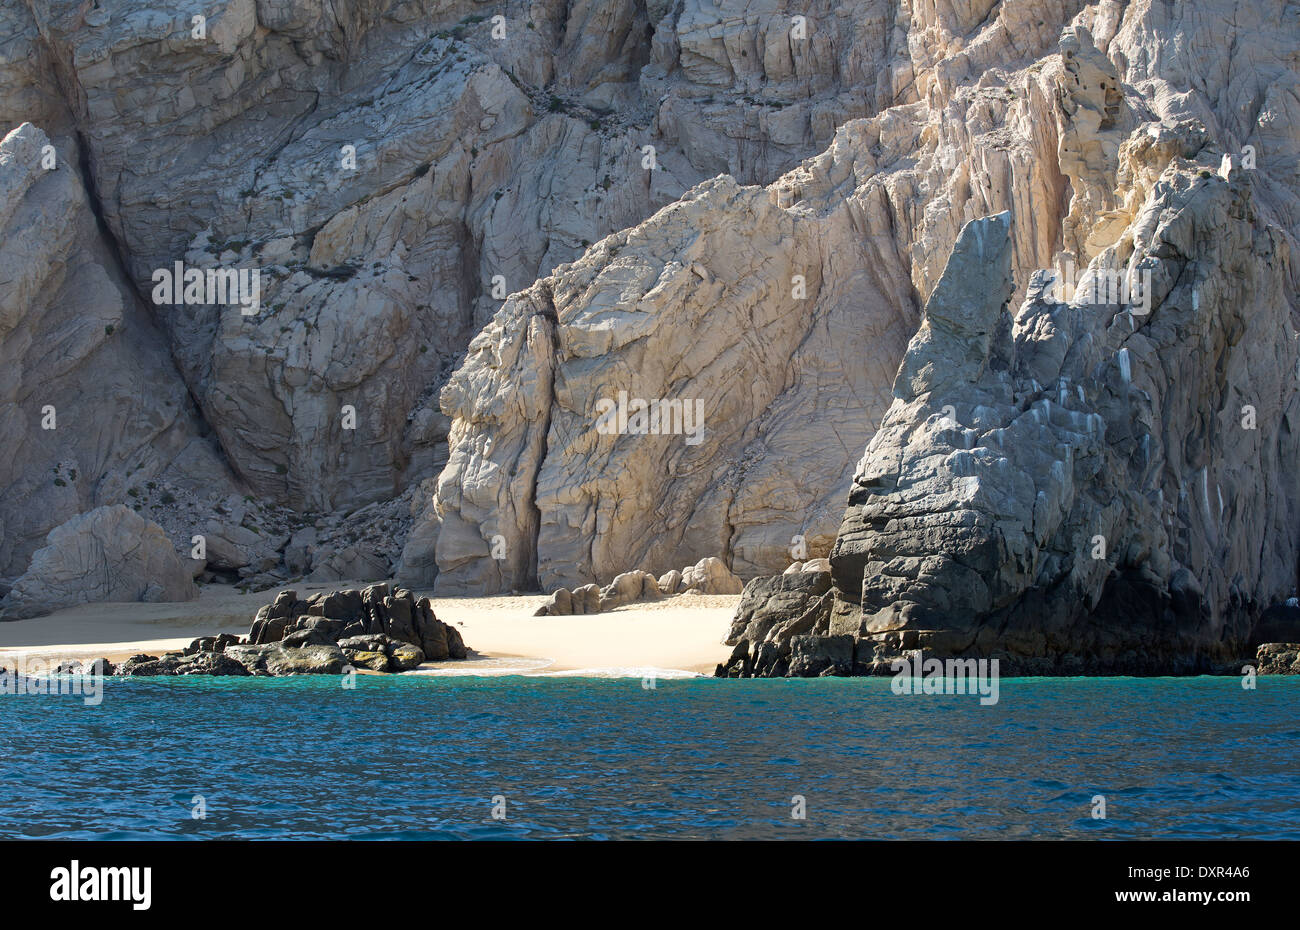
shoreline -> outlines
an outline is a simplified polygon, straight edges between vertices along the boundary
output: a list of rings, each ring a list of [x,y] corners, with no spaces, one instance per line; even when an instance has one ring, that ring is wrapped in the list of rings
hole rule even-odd
[[[722,643],[740,595],[680,595],[660,601],[634,603],[600,614],[534,617],[532,613],[549,599],[543,594],[472,597],[440,597],[418,590],[416,596],[430,596],[437,617],[461,631],[471,656],[461,661],[427,662],[406,675],[565,675],[579,677],[629,677],[651,671],[659,677],[709,675],[732,651]],[[88,660],[104,657],[116,664],[133,655],[181,650],[196,638],[226,633],[246,636],[258,608],[271,601],[279,590],[295,589],[300,596],[347,587],[364,587],[368,580],[296,584],[244,595],[227,586],[205,585],[196,601],[161,603],[105,603],[64,608],[44,616],[0,624],[0,667],[31,658]]]

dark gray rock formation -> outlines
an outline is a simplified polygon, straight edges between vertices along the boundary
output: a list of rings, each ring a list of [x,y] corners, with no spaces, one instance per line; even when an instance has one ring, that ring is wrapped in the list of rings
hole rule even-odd
[[[253,674],[239,656],[222,652],[198,652],[189,654],[174,652],[159,657],[147,655],[136,655],[129,658],[115,670],[118,676],[181,676],[186,675],[245,676]],[[230,647],[236,649],[250,647]]]
[[[1168,674],[1220,670],[1250,653],[1257,623],[1282,624],[1289,616],[1274,608],[1294,590],[1300,539],[1300,477],[1293,467],[1300,444],[1286,242],[1255,210],[1250,181],[1239,171],[1196,170],[1196,134],[1189,130],[1166,141],[1174,152],[1134,223],[1135,232],[1099,254],[1070,302],[1059,302],[1047,276],[1036,273],[1014,322],[1006,307],[1012,292],[1010,214],[973,221],[964,228],[897,374],[892,405],[859,466],[831,557],[832,592],[816,603],[781,577],[751,583],[728,641],[750,643],[750,673],[803,675],[847,668],[881,674],[906,650],[956,657],[998,657],[1004,674]],[[1110,267],[1133,287],[1122,292],[1088,287]]]
[[[352,589],[314,594],[303,601],[292,589],[278,593],[272,603],[259,609],[245,640],[228,634],[197,638],[183,651],[159,656],[133,655],[116,672],[122,676],[203,675],[250,675],[341,674],[353,668],[382,672],[407,672],[427,661],[464,660],[469,652],[458,630],[438,620],[428,598],[417,599],[408,589],[391,590],[388,584],[376,584],[361,590]]]

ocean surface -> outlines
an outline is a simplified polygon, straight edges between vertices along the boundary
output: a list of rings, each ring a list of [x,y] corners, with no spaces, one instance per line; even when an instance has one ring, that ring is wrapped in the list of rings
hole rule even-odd
[[[224,678],[108,679],[101,704],[89,707],[77,696],[0,695],[0,838],[198,839],[203,838],[443,839],[616,838],[785,839],[830,838],[1300,838],[1300,679],[1261,679],[1253,692],[1234,678],[1003,679],[998,704],[984,707],[971,695],[894,695],[888,679],[738,680],[642,678],[366,676],[346,691],[337,678],[247,679]],[[1096,795],[1105,797],[1106,819],[1093,819]]]

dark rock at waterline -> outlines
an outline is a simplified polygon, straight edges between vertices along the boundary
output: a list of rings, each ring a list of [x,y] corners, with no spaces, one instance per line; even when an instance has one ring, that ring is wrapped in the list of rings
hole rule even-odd
[[[105,658],[100,658],[85,662],[75,660],[67,660],[60,662],[54,670],[55,675],[89,675],[110,676],[114,674],[115,666]]]
[[[829,636],[797,635],[790,638],[791,652],[788,673],[788,677],[848,676],[854,673],[855,639],[848,635]]]
[[[735,647],[727,661],[718,665],[715,671],[715,677],[724,678],[738,678],[751,677],[751,668],[748,651],[749,643],[742,639]]]
[[[240,642],[240,637],[230,634],[220,634],[216,636],[201,637],[194,640],[184,649],[185,655],[192,655],[201,652],[211,652],[222,653],[227,646],[236,644]]]
[[[395,672],[409,671],[419,667],[425,660],[424,654],[420,647],[407,643],[400,643],[389,652],[390,665],[390,671]]]
[[[419,646],[399,640],[386,634],[373,634],[352,637],[340,640],[338,645],[353,665],[375,671],[407,671],[418,667],[425,659],[425,654]]]
[[[428,598],[417,598],[410,590],[380,583],[361,588],[313,594],[304,601],[293,590],[281,591],[271,604],[260,609],[249,632],[248,644],[261,646],[278,644],[286,649],[337,646],[352,665],[376,671],[408,671],[426,661],[464,660],[469,652],[458,630],[438,619]],[[274,663],[263,665],[254,660],[254,673],[273,673]]]
[[[171,652],[159,657],[147,655],[130,656],[115,672],[119,676],[215,675],[224,676],[246,676],[250,674],[243,664],[232,657],[220,652],[200,652],[188,654],[177,652]]]
[[[460,632],[450,625],[445,626],[448,645],[448,658],[455,660],[462,660],[467,658],[468,654],[468,649],[463,640]]]
[[[158,656],[139,655],[129,658],[115,673],[128,676],[212,674],[273,676],[303,674],[341,674],[353,667],[382,672],[406,672],[427,661],[464,660],[469,653],[459,632],[436,618],[429,598],[416,599],[412,592],[380,583],[361,590],[350,589],[313,595],[303,601],[291,589],[278,593],[272,603],[259,608],[245,640],[229,634],[196,638],[184,651]]]
[[[318,674],[337,675],[345,672],[348,665],[346,657],[335,644],[287,647],[279,643],[265,644],[244,644],[227,647],[225,655],[238,661],[249,674],[265,676],[280,676],[304,674]]]
[[[357,649],[346,649],[344,653],[349,663],[355,668],[378,672],[388,672],[391,664],[389,656],[380,651]]]
[[[1251,644],[1256,647],[1265,644],[1300,642],[1300,605],[1288,603],[1271,606],[1262,612],[1252,631]]]
[[[829,605],[826,596],[832,587],[830,573],[825,571],[812,572],[796,572],[753,579],[745,585],[725,643],[734,645],[744,639],[754,644],[768,640],[786,643],[791,636],[807,632],[803,627],[811,628],[820,616],[815,612]]]

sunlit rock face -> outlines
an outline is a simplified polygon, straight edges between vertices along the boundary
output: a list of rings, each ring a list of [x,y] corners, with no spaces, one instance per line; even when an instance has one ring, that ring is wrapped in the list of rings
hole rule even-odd
[[[1244,174],[1224,179],[1176,157],[1125,239],[1112,247],[1111,258],[1138,282],[1125,302],[1098,302],[1086,278],[1069,303],[1052,299],[1053,281],[1037,274],[1012,324],[1006,213],[969,225],[960,240],[900,368],[893,405],[862,460],[831,558],[836,595],[823,620],[826,633],[857,636],[859,664],[884,663],[907,648],[954,655],[1000,655],[1025,672],[1190,670],[1232,660],[1247,644],[1258,613],[1294,590],[1300,487],[1285,465],[1296,453],[1295,353],[1285,283],[1289,262],[1285,238],[1258,220]]]
[[[835,623],[863,666],[926,631],[953,649],[980,649],[989,628],[1027,656],[1071,656],[1085,615],[1175,616],[1172,655],[1207,656],[1295,583],[1291,484],[1285,475],[1297,276],[1288,256],[1300,219],[1294,13],[1286,4],[994,3],[813,2],[796,12],[773,0],[510,2],[490,11],[469,0],[366,0],[354,4],[55,0],[0,9],[0,133],[31,123],[0,191],[1,248],[22,285],[2,292],[5,360],[20,362],[0,412],[19,440],[1,483],[0,584],[14,581],[55,525],[158,483],[187,507],[148,501],[143,510],[185,552],[197,525],[260,536],[236,570],[264,584],[365,571],[463,594],[608,583],[625,572],[663,573],[716,556],[745,580],[833,555]],[[255,305],[158,297],[156,274],[176,266],[259,272]],[[68,412],[101,385],[125,402],[78,434],[39,429],[43,399]],[[1074,285],[1118,269],[1152,281],[1137,299],[1091,300]],[[58,171],[36,174],[36,131],[59,153]],[[1159,630],[1103,646],[1120,657],[1165,637]],[[1040,626],[1016,633],[1034,598],[1045,599]],[[74,349],[52,365],[30,346],[65,343]],[[640,406],[669,414],[669,429],[645,428]],[[1034,274],[1058,268],[1066,289]]]
[[[1206,74],[1206,90],[1188,86],[1188,60],[1176,36],[1227,53],[1212,15],[1120,4],[984,10],[969,24],[957,12],[899,25],[909,36],[907,73],[913,78],[890,107],[840,126],[830,147],[765,187],[732,186],[725,178],[694,187],[679,203],[596,245],[580,259],[511,299],[479,337],[442,395],[443,412],[453,420],[449,461],[402,564],[429,579],[440,570],[448,591],[605,583],[630,568],[657,572],[704,554],[722,553],[744,578],[780,571],[792,561],[830,554],[834,538],[845,593],[842,626],[863,609],[863,574],[885,570],[866,596],[872,614],[958,611],[986,616],[1051,580],[1091,591],[1079,601],[1093,609],[1119,559],[1158,575],[1179,610],[1217,618],[1235,613],[1223,598],[1257,602],[1290,592],[1295,567],[1286,568],[1292,530],[1284,532],[1276,556],[1224,572],[1208,539],[1237,542],[1194,513],[1184,554],[1127,555],[1118,539],[1124,521],[1150,522],[1153,534],[1200,483],[1218,510],[1213,463],[1203,442],[1122,508],[1112,490],[1097,491],[1108,435],[1144,447],[1149,469],[1170,458],[1158,425],[1178,405],[1192,419],[1240,417],[1239,394],[1281,415],[1267,378],[1284,398],[1295,274],[1288,258],[1296,225],[1296,113],[1284,88],[1296,79],[1266,13],[1237,22],[1234,35],[1251,37],[1249,74]],[[897,557],[913,560],[902,577],[863,540],[871,533],[896,533],[882,554],[908,536],[891,524],[898,502],[852,523],[863,490],[860,455],[884,418],[928,414],[949,404],[982,417],[959,427],[1026,444],[1022,451],[956,447],[956,472],[936,471],[914,492],[938,509],[927,520],[954,521],[949,543],[995,552],[968,566],[932,539]],[[1165,375],[1187,378],[1159,352],[1160,372],[1143,371],[1184,294],[1167,295],[1181,267],[1222,269],[1198,289],[1192,319],[1208,327],[1198,349],[1179,337],[1180,352],[1216,360],[1215,340],[1233,339],[1233,300],[1260,300],[1274,309],[1252,323],[1274,360],[1270,375],[1242,367],[1252,383],[1200,385],[1189,395]],[[708,413],[703,441],[595,429],[602,397],[703,398]],[[1074,567],[1074,539],[1053,542],[1077,495],[1102,493],[1098,528],[1105,556]],[[1256,526],[1286,527],[1292,493],[1251,465],[1262,494],[1232,504]],[[1080,281],[1134,275],[1139,289],[1085,314]],[[1096,394],[1120,370],[1152,400],[1103,401]],[[1121,346],[1112,318],[1130,297],[1138,301],[1133,338]],[[954,254],[959,231],[972,220],[1006,214]],[[1248,121],[1221,100],[1272,101]],[[991,520],[1022,512],[1027,530],[994,530]],[[1109,423],[1134,407],[1145,427]],[[929,301],[933,317],[904,357]],[[884,419],[891,443],[900,441],[897,419]],[[801,274],[808,291],[793,299],[791,281]],[[930,571],[943,569],[944,582],[926,589]],[[1148,493],[1162,493],[1165,503],[1140,505]]]

